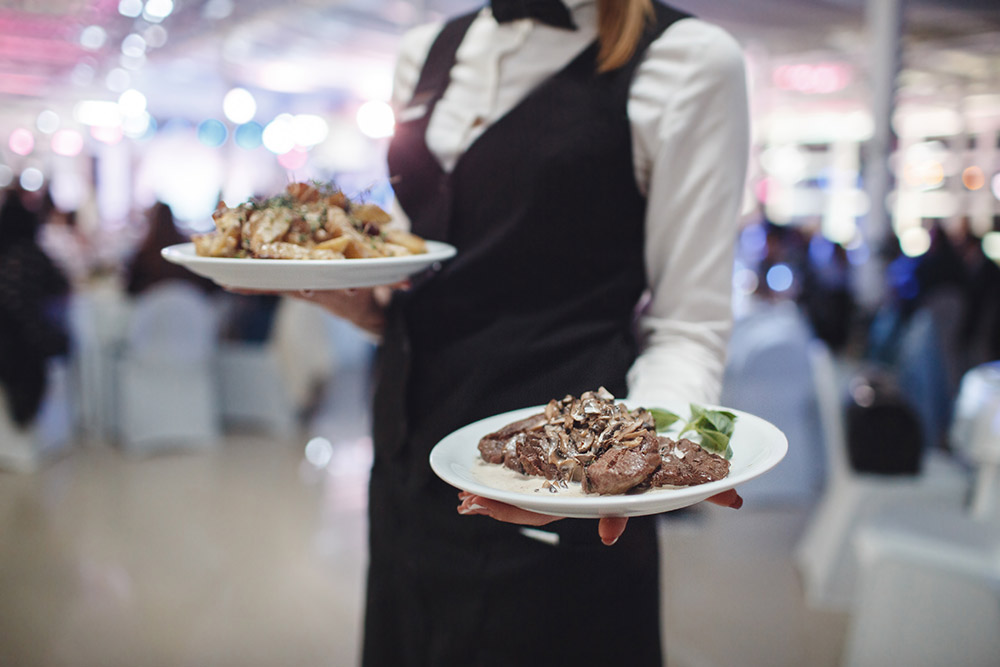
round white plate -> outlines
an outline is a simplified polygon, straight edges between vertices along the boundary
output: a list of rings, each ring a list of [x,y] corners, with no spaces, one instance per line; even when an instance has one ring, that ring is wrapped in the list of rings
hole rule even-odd
[[[363,287],[396,283],[454,255],[456,251],[452,245],[426,240],[428,253],[398,257],[330,260],[293,260],[203,257],[196,254],[193,242],[168,246],[161,251],[162,256],[169,261],[180,265],[223,286],[250,289],[274,290],[313,289],[337,289]]]
[[[733,451],[730,472],[726,479],[694,486],[654,489],[630,495],[607,495],[583,494],[577,485],[554,492],[542,488],[543,478],[522,475],[497,464],[489,464],[481,460],[478,449],[479,439],[514,421],[542,412],[544,405],[493,416],[468,425],[447,436],[436,445],[430,454],[430,464],[434,472],[447,483],[474,494],[511,504],[530,511],[556,516],[586,518],[639,516],[666,512],[689,506],[721,492],[738,486],[770,470],[783,458],[787,451],[787,438],[778,428],[757,416],[729,408],[713,406],[713,409],[727,410],[738,416],[730,444]],[[660,406],[684,417],[689,414],[688,406]]]

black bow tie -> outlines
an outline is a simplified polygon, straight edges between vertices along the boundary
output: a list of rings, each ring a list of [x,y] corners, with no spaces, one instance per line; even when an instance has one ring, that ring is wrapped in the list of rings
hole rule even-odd
[[[551,26],[572,30],[577,28],[568,9],[561,0],[490,0],[493,16],[499,24],[525,18],[532,18]]]

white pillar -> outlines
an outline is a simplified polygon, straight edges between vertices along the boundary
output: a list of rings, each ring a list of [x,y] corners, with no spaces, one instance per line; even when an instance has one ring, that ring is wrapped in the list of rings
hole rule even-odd
[[[874,128],[873,135],[864,150],[863,172],[866,192],[870,202],[870,211],[864,226],[864,235],[873,254],[861,270],[857,287],[858,297],[863,306],[873,307],[880,303],[884,292],[884,266],[877,253],[887,235],[891,233],[891,216],[887,206],[887,198],[893,188],[893,177],[889,162],[895,138],[891,123],[895,105],[897,77],[900,67],[901,38],[904,0],[866,0],[865,11],[866,32],[869,45],[868,82]]]

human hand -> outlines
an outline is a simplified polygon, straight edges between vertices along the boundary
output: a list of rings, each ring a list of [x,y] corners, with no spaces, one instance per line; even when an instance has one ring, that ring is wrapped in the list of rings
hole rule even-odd
[[[460,502],[458,512],[464,515],[479,515],[488,516],[500,521],[533,527],[543,526],[563,518],[531,512],[512,505],[462,491],[458,495]],[[598,524],[598,531],[601,541],[608,546],[613,545],[623,533],[627,525],[628,517],[602,517]],[[742,506],[743,500],[733,488],[710,497],[706,501],[717,505],[738,509]]]
[[[409,282],[402,282],[391,285],[373,287],[324,290],[303,289],[299,290],[252,290],[226,287],[227,291],[240,294],[269,294],[294,298],[314,303],[336,316],[346,320],[363,330],[377,335],[382,333],[384,326],[384,311],[393,290],[408,288]]]

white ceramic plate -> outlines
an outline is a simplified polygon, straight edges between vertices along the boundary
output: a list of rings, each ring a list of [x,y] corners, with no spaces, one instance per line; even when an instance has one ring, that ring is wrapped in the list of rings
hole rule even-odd
[[[452,245],[427,240],[428,253],[398,257],[331,260],[305,260],[249,259],[205,257],[197,255],[193,243],[176,244],[163,249],[161,253],[164,258],[224,286],[251,289],[274,290],[311,289],[337,289],[372,286],[396,283],[454,255],[456,251]]]
[[[435,446],[430,455],[430,466],[441,479],[462,490],[517,506],[524,509],[549,515],[580,518],[598,518],[604,516],[638,516],[666,512],[692,505],[720,492],[736,487],[770,470],[783,458],[787,451],[787,438],[778,428],[757,416],[729,408],[712,406],[716,409],[728,410],[738,416],[730,444],[733,451],[729,476],[722,480],[689,487],[655,489],[630,495],[605,495],[583,494],[577,484],[554,493],[542,488],[543,478],[522,475],[497,464],[484,463],[479,455],[478,444],[481,438],[514,421],[542,412],[543,405],[493,416],[468,425],[447,436]],[[689,414],[688,406],[667,406],[663,407],[685,417]]]

